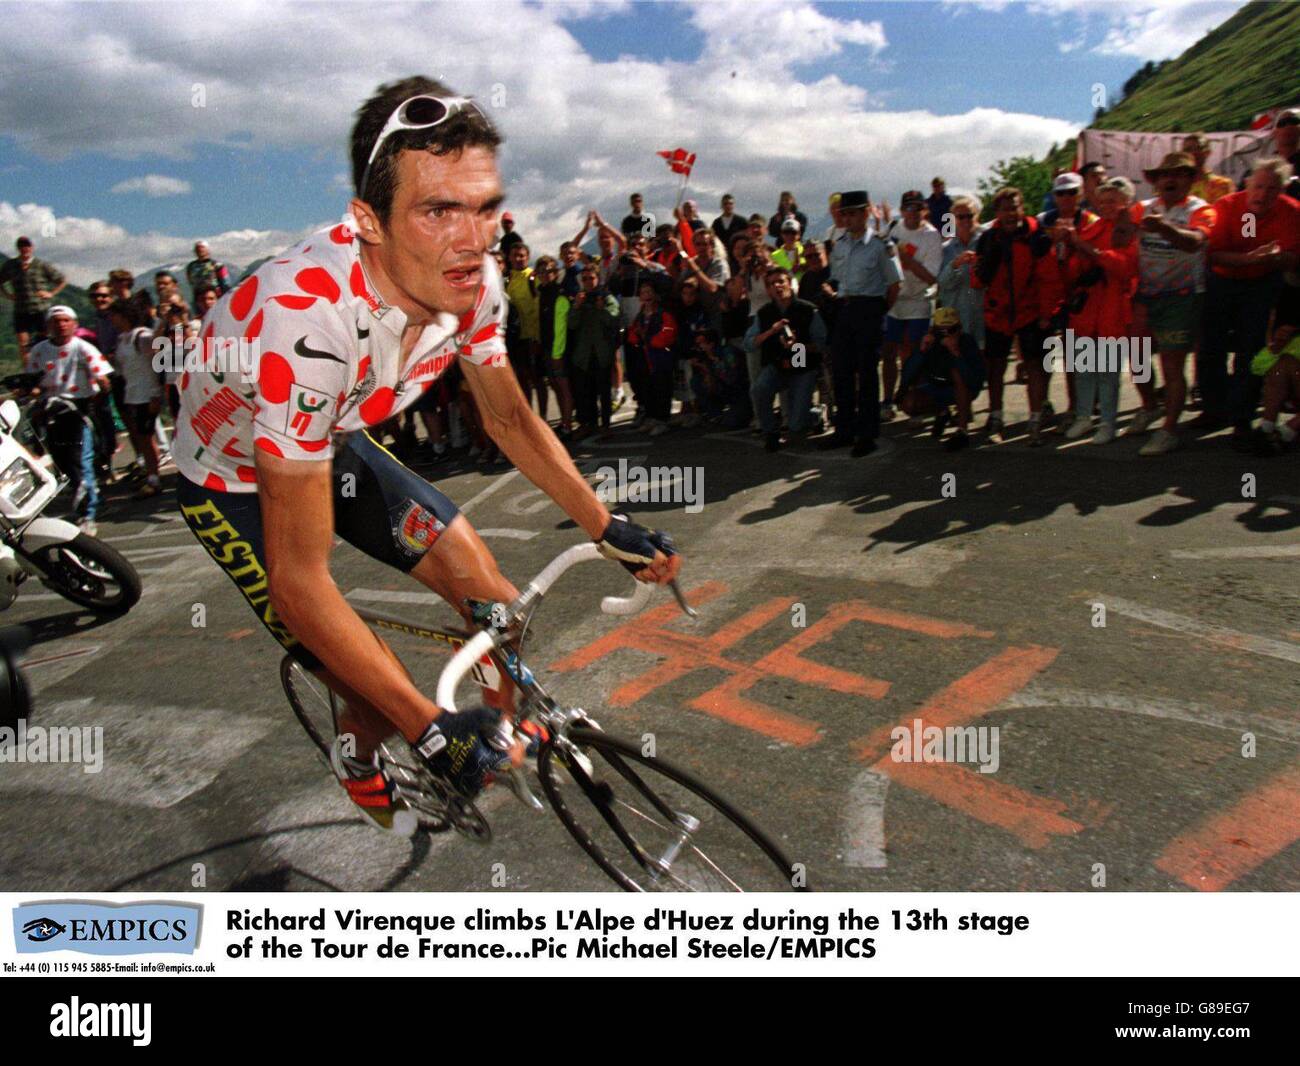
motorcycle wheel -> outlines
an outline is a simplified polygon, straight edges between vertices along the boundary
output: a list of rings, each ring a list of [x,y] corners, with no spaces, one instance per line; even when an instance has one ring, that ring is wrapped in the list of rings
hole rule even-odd
[[[119,615],[126,613],[140,598],[142,587],[141,579],[130,563],[116,549],[82,532],[69,542],[47,545],[26,556],[41,570],[46,585],[73,602],[100,614]]]

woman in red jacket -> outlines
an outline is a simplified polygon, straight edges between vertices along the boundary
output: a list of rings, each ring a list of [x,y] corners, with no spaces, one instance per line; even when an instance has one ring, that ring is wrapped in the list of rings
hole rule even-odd
[[[677,324],[673,314],[661,308],[658,288],[648,280],[639,285],[640,311],[627,330],[625,358],[641,359],[648,370],[647,386],[648,396],[647,405],[650,436],[659,436],[668,431],[673,394],[674,354],[677,331]]]
[[[1006,435],[1002,409],[1003,379],[1013,339],[1017,341],[1028,375],[1030,445],[1041,445],[1040,420],[1050,378],[1043,364],[1041,334],[1037,324],[1040,316],[1039,273],[1044,256],[1052,246],[1036,219],[1025,215],[1022,193],[1015,187],[1004,187],[994,195],[995,220],[980,237],[976,245],[976,265],[972,275],[972,287],[983,289],[990,409],[986,432]]]
[[[1132,346],[1138,342],[1132,335],[1133,299],[1137,278],[1136,226],[1125,209],[1128,201],[1122,189],[1103,186],[1097,195],[1100,218],[1081,230],[1070,231],[1068,241],[1071,252],[1066,273],[1068,284],[1066,295],[1074,351],[1064,353],[1074,372],[1077,399],[1076,416],[1064,435],[1069,439],[1079,439],[1091,430],[1094,399],[1099,401],[1102,422],[1091,443],[1105,444],[1115,440],[1121,370],[1130,360]],[[1134,361],[1135,376],[1149,380],[1151,365],[1149,345],[1144,358]]]

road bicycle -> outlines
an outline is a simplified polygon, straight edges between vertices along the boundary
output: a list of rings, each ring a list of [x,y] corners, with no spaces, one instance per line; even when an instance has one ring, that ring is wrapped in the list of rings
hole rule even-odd
[[[436,686],[436,704],[455,714],[455,688],[468,673],[484,688],[496,688],[503,670],[520,691],[515,721],[504,720],[489,743],[505,752],[517,738],[526,742],[540,732],[535,774],[521,767],[500,775],[525,807],[536,813],[549,806],[586,854],[625,891],[807,891],[807,875],[765,831],[699,778],[643,749],[643,745],[606,733],[586,709],[558,704],[522,659],[521,648],[534,612],[556,579],[578,563],[601,558],[595,544],[581,544],[562,552],[509,604],[478,604],[473,612],[477,631],[435,627],[380,611],[358,608],[358,614],[370,625],[455,649]],[[396,735],[379,748],[379,755],[410,812],[400,831],[438,833],[451,829],[480,844],[491,840],[491,827],[475,802],[445,779],[431,773],[405,741]],[[344,703],[317,677],[287,655],[281,665],[282,682],[296,716],[328,765]],[[601,605],[605,614],[630,615],[644,607],[655,586],[640,583],[629,598],[605,597]],[[684,612],[695,615],[674,582],[673,591]],[[527,721],[543,727],[531,735],[519,729]],[[547,803],[539,799],[530,781],[536,776]]]

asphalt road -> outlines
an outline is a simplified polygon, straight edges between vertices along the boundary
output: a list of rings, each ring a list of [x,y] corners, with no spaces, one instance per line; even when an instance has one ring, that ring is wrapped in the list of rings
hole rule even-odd
[[[630,583],[616,566],[593,563],[555,588],[530,636],[525,657],[560,697],[593,710],[608,731],[654,739],[658,753],[704,775],[780,840],[817,888],[840,890],[1295,890],[1300,888],[1300,607],[1300,477],[1294,457],[1258,461],[1235,453],[1217,436],[1160,459],[1140,459],[1132,437],[1103,448],[1060,438],[1035,451],[1017,439],[950,455],[900,421],[889,425],[881,451],[865,460],[796,446],[768,456],[755,436],[679,430],[654,441],[624,425],[610,443],[576,452],[588,473],[618,460],[703,473],[704,504],[633,502],[633,514],[673,532],[689,560],[683,578],[701,615],[614,620],[597,612],[598,598]],[[290,713],[278,681],[279,649],[179,521],[172,494],[137,503],[110,489],[100,534],[127,554],[145,577],[144,599],[127,617],[103,624],[33,584],[1,620],[32,625],[38,638],[27,663],[39,704],[32,724],[104,727],[103,772],[70,765],[0,765],[0,889],[25,891],[344,890],[601,890],[611,887],[549,813],[529,813],[500,789],[483,803],[496,835],[484,846],[447,834],[402,840],[366,828],[327,774]],[[579,536],[558,509],[508,467],[486,474],[463,463],[427,471],[465,509],[514,579],[523,581]],[[343,545],[335,553],[335,577],[354,602],[449,622],[446,606],[421,600],[421,588]],[[984,745],[960,762],[899,762],[892,727],[979,727]],[[430,691],[441,659],[402,637],[395,645]],[[192,627],[195,603],[205,605],[206,627]],[[1008,388],[1010,415],[1024,390]]]

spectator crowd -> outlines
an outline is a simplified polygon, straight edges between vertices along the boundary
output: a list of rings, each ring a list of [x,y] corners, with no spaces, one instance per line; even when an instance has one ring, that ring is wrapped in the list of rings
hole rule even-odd
[[[1140,401],[1123,430],[1142,439],[1141,456],[1163,456],[1187,436],[1230,427],[1232,447],[1266,457],[1295,447],[1300,420],[1300,110],[1281,113],[1272,132],[1274,154],[1258,159],[1240,186],[1207,170],[1208,140],[1196,133],[1142,176],[1156,195],[1136,199],[1133,176],[1111,175],[1096,162],[1059,174],[1036,214],[1016,187],[999,188],[986,204],[971,195],[949,196],[942,177],[902,195],[897,211],[860,188],[830,194],[828,230],[814,235],[792,191],[782,192],[771,215],[742,213],[729,193],[710,224],[687,198],[661,223],[636,192],[617,227],[593,210],[554,254],[531,248],[506,211],[494,249],[508,298],[507,351],[521,386],[544,418],[554,409],[558,436],[576,442],[609,437],[616,412],[633,403],[632,425],[654,437],[698,426],[760,434],[768,452],[799,441],[861,457],[876,450],[882,425],[902,415],[956,452],[981,440],[1042,446],[1052,432],[1105,446],[1120,434],[1120,379],[1130,372]],[[99,482],[110,480],[120,424],[137,456],[126,476],[140,477],[139,497],[156,495],[167,440],[159,415],[177,410],[175,382],[152,366],[155,337],[197,337],[203,316],[232,285],[230,273],[200,240],[184,273],[194,301],[186,303],[174,274],[161,270],[139,291],[130,272],[117,269],[88,288],[95,312],[88,322],[57,298],[67,281],[24,237],[0,271],[0,296],[13,303],[13,324],[33,395],[62,397],[91,428],[59,461],[75,484],[82,523],[94,528]],[[384,427],[407,459],[420,450],[432,462],[461,451],[486,464],[499,459],[454,368],[399,423]],[[1015,425],[1003,413],[1007,384],[1026,388],[1028,420]],[[1054,373],[1064,374],[1066,410],[1056,412],[1049,387]],[[975,402],[986,392],[987,419],[974,427]]]

